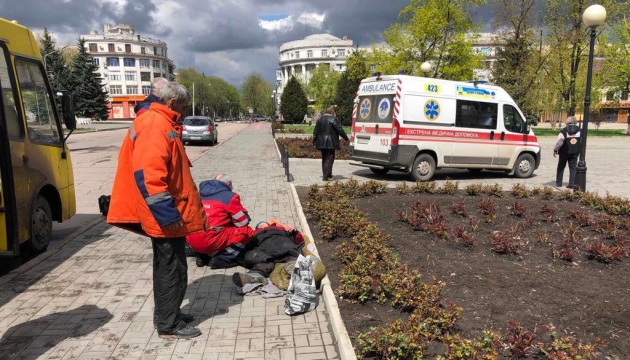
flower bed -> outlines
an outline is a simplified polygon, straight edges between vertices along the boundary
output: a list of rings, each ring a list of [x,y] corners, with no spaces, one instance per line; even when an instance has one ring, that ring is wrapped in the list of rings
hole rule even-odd
[[[338,183],[298,190],[339,303],[342,315],[358,355],[365,358],[433,358],[456,359],[531,358],[567,359],[587,358],[603,354],[615,358],[630,358],[630,320],[626,313],[630,302],[629,260],[627,250],[630,204],[627,200],[543,188],[532,190],[516,184],[510,192],[503,192],[498,185],[471,185],[459,190],[458,184],[447,181],[441,188],[432,183],[400,184],[397,189],[386,189],[378,181],[361,185],[352,180],[344,184]]]
[[[312,138],[276,138],[277,143],[285,145],[288,152],[289,157],[296,158],[302,158],[321,159],[321,152],[315,148],[312,141]],[[342,140],[340,143],[341,149],[336,152],[336,159],[341,160],[348,160],[350,155],[350,151],[348,146],[348,142]]]

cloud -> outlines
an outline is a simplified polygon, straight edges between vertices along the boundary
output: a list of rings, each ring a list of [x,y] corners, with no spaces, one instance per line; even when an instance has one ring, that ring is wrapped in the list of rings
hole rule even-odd
[[[60,45],[75,44],[78,37],[95,29],[102,33],[103,23],[109,23],[115,26],[122,22],[133,25],[137,34],[163,40],[168,44],[170,57],[178,68],[192,67],[205,74],[218,76],[237,86],[252,71],[258,72],[271,82],[275,82],[275,70],[278,66],[278,52],[281,44],[288,41],[297,40],[316,33],[329,33],[338,37],[346,35],[358,46],[369,46],[371,41],[382,42],[382,32],[396,21],[399,12],[409,4],[409,0],[368,1],[362,0],[223,0],[0,0],[0,13],[5,18],[14,19],[38,32],[46,26]]]

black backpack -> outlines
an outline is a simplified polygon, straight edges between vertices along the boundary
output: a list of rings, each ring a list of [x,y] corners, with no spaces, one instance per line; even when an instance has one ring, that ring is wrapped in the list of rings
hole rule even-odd
[[[574,124],[568,124],[562,131],[565,139],[563,144],[560,150],[560,152],[565,154],[572,155],[578,154],[580,152],[581,142],[581,137],[569,137],[576,134],[581,130],[578,126]]]
[[[99,210],[103,216],[107,216],[109,208],[111,196],[109,195],[103,195],[98,198],[98,200]]]

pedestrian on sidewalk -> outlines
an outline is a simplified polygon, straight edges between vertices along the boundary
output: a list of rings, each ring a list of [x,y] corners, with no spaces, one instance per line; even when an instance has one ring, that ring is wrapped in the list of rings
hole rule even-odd
[[[208,222],[206,231],[189,235],[187,241],[191,248],[197,252],[197,266],[202,267],[208,265],[212,268],[230,268],[238,265],[236,260],[251,237],[254,230],[249,226],[251,219],[246,208],[242,204],[239,195],[233,191],[233,185],[231,177],[223,173],[217,175],[214,179],[201,182],[199,187],[203,206]]]
[[[153,252],[153,286],[155,307],[154,320],[159,336],[165,338],[191,338],[201,335],[200,330],[187,324],[194,319],[191,315],[182,314],[180,307],[183,301],[187,285],[187,266],[185,254],[185,237],[192,233],[204,231],[206,222],[199,193],[190,171],[190,163],[183,146],[176,121],[187,111],[189,96],[185,87],[175,82],[169,82],[160,92],[158,101],[151,103],[150,108],[135,119],[121,146],[118,164],[113,186],[107,223],[151,237]]]
[[[562,187],[563,173],[568,162],[569,167],[569,182],[566,188],[575,189],[576,187],[575,181],[576,175],[576,171],[581,142],[580,135],[580,129],[574,116],[568,116],[565,128],[561,130],[558,136],[557,141],[554,147],[554,157],[559,155],[556,178],[556,187]]]
[[[324,115],[317,120],[313,133],[313,143],[318,150],[320,150],[322,157],[322,167],[323,179],[324,181],[332,179],[332,170],[335,157],[335,150],[340,150],[340,144],[339,137],[342,137],[345,141],[349,140],[336,116],[335,110],[333,106],[329,106],[326,110]]]

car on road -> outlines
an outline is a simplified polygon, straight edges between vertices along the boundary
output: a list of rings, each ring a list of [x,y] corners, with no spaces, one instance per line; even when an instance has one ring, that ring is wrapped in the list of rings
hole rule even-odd
[[[184,119],[183,124],[182,140],[184,143],[189,142],[209,142],[212,146],[218,143],[218,135],[217,124],[213,122],[211,118],[204,116],[189,116]]]

